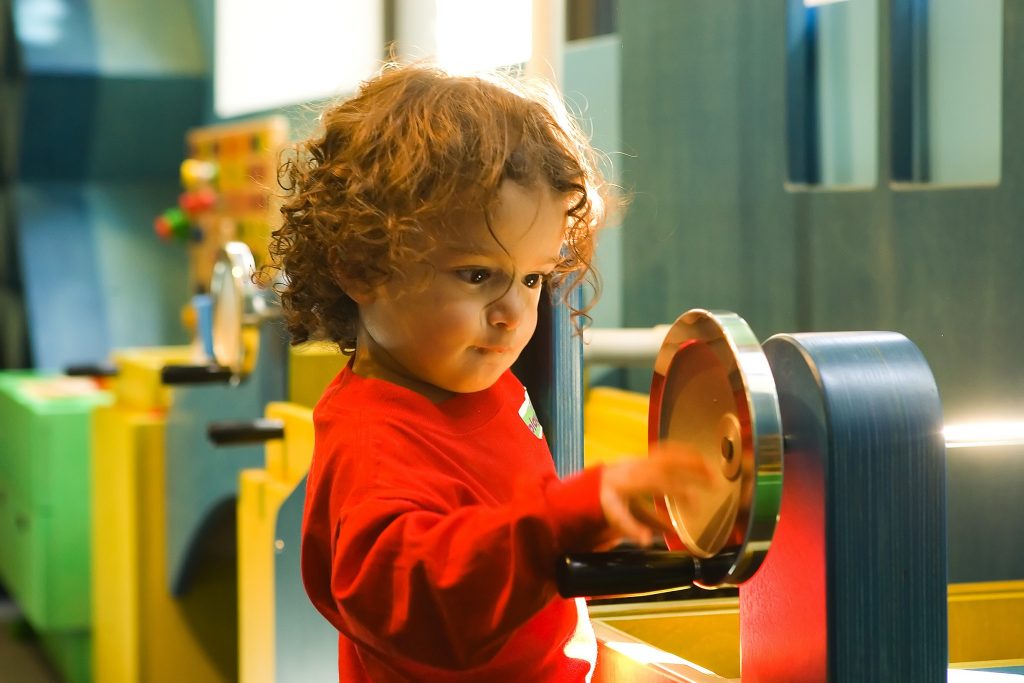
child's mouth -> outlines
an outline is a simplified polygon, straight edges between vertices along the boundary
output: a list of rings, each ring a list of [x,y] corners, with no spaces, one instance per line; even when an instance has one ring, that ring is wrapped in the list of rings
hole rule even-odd
[[[510,347],[504,346],[491,346],[487,347],[474,347],[480,353],[490,355],[490,354],[499,355],[504,354],[510,351]]]

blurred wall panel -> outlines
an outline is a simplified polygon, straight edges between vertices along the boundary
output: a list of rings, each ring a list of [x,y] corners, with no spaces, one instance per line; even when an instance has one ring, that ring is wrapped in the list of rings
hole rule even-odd
[[[1024,118],[1024,93],[1019,75],[1024,66],[1024,3],[1006,1],[1002,21],[1002,172],[999,184],[988,187],[893,183],[890,175],[893,85],[889,19],[897,0],[879,2],[878,183],[858,190],[790,187],[786,181],[786,3],[754,3],[735,0],[684,3],[653,0],[620,8],[619,30],[622,41],[622,128],[624,185],[636,193],[623,230],[625,324],[631,327],[661,323],[692,306],[732,309],[743,315],[762,339],[778,332],[881,329],[902,332],[920,347],[937,377],[947,423],[1024,416],[1024,371],[1019,342],[1024,334],[1024,310],[1018,296],[1024,288],[1024,233],[1018,225],[1024,209],[1024,146],[1011,124]],[[950,458],[968,458],[949,472],[974,471],[975,477],[949,477],[950,508],[959,518],[950,528],[951,580],[1024,579],[1024,547],[1000,540],[1024,535],[1024,520],[1018,514],[991,518],[991,474],[1024,484],[1024,450],[1016,448],[1013,456],[987,460],[982,453],[958,452]],[[1009,513],[1017,503],[1008,497],[992,504]],[[644,388],[648,377],[632,376],[634,388]]]

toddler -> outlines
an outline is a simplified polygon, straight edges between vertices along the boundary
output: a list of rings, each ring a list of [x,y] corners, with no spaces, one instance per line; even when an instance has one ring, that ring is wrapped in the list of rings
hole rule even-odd
[[[457,77],[427,66],[392,66],[362,86],[356,95],[321,114],[322,129],[282,168],[290,193],[270,251],[287,276],[281,302],[293,342],[328,338],[354,354],[350,363],[327,388],[314,413],[317,444],[308,477],[302,545],[302,576],[310,601],[339,631],[338,661],[340,681],[584,681],[591,676],[597,647],[584,602],[559,598],[554,585],[555,563],[566,552],[595,550],[623,538],[646,544],[663,527],[650,502],[653,496],[684,493],[693,469],[670,457],[629,459],[559,480],[527,392],[509,369],[535,331],[539,299],[554,289],[576,287],[589,271],[596,231],[603,219],[602,184],[589,145],[556,97],[507,78]]]

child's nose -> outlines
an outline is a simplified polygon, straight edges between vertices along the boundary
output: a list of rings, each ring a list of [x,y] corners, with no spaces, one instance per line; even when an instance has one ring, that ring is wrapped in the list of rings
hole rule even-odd
[[[514,285],[497,300],[491,304],[487,312],[489,325],[503,327],[510,330],[517,328],[521,323],[528,306],[528,298],[520,286]]]

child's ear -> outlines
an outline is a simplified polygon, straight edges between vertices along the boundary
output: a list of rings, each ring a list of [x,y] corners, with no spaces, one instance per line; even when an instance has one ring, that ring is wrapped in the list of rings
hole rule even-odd
[[[366,305],[372,303],[376,297],[376,288],[370,286],[364,282],[347,280],[342,283],[342,288],[347,296],[353,300],[358,305]]]
[[[372,290],[362,290],[357,292],[352,290],[347,290],[346,294],[359,306],[371,304],[375,300],[376,296],[375,292]]]

